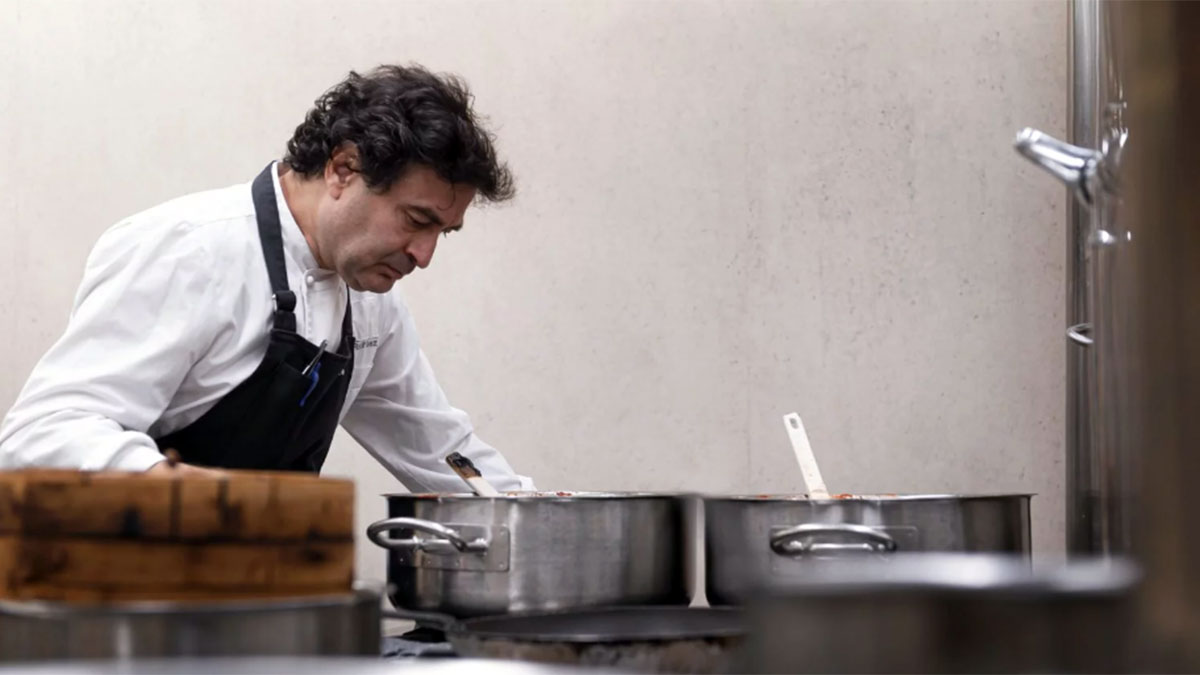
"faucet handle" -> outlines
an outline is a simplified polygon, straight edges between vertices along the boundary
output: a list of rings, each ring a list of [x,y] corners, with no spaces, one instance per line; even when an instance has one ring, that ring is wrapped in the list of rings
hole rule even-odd
[[[1017,151],[1058,178],[1072,188],[1077,198],[1085,205],[1090,207],[1095,200],[1099,167],[1104,155],[1100,151],[1081,147],[1059,140],[1033,128],[1025,128],[1018,134],[1014,144]]]

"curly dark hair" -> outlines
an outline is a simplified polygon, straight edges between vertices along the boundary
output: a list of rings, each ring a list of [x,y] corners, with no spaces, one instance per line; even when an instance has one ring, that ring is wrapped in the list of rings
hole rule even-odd
[[[413,164],[428,166],[447,182],[474,186],[478,196],[489,202],[507,201],[516,193],[513,178],[507,166],[498,160],[493,145],[493,136],[483,128],[471,108],[472,97],[464,81],[453,75],[433,73],[420,66],[381,65],[364,76],[352,71],[347,78],[319,97],[288,143],[284,161],[294,170],[311,179],[321,175],[336,149],[345,141],[356,145],[361,163],[359,169],[370,189],[384,193]]]

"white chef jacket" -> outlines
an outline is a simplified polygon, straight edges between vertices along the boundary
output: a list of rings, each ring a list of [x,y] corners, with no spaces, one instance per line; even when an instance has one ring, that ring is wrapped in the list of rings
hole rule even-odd
[[[255,219],[250,182],[175,199],[120,222],[101,236],[89,257],[66,331],[41,359],[0,429],[0,469],[30,466],[141,471],[164,459],[153,440],[191,424],[253,373],[266,353],[273,309],[272,294]],[[516,475],[503,457],[475,434],[467,414],[449,404],[419,346],[414,322],[398,291],[381,294],[350,291],[355,342],[353,372],[340,418],[343,428],[410,490],[461,492],[466,487],[444,462],[445,455],[457,451],[471,459],[488,480],[501,490],[533,489],[531,479]],[[328,351],[338,350],[348,288],[334,272],[320,269],[284,198],[275,164],[272,173],[280,217],[289,286],[296,295],[297,332],[316,345],[328,339]]]

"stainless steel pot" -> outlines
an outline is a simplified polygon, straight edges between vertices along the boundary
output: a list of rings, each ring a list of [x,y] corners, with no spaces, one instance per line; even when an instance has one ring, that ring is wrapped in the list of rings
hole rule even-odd
[[[313,655],[379,655],[381,620],[381,589],[360,585],[353,593],[321,597],[186,605],[174,603],[144,602],[116,605],[76,606],[39,602],[0,602],[0,661],[17,660],[236,656]]]
[[[1023,673],[1129,672],[1131,654],[1128,624],[1138,573],[1132,565],[1116,559],[1077,559],[1066,565],[1035,566],[1022,557],[975,554],[903,554],[884,559],[856,560],[809,569],[802,577],[751,600],[747,606],[747,642],[737,672],[760,673]]]
[[[706,592],[710,605],[738,604],[760,587],[770,587],[801,573],[823,558],[865,554],[888,555],[895,552],[928,551],[984,551],[1028,554],[1030,550],[1030,494],[983,496],[928,495],[894,496],[861,496],[815,500],[797,496],[741,496],[704,498]]]
[[[520,493],[495,497],[464,495],[387,495],[390,517],[367,528],[370,539],[388,550],[389,598],[398,609],[466,617],[515,612],[623,605],[680,605],[691,601],[685,566],[684,496],[634,493]]]

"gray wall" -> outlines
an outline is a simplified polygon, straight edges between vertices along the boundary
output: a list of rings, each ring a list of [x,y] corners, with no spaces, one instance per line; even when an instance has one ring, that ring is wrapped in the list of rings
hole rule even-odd
[[[0,142],[8,153],[0,171],[0,311],[7,338],[0,372],[0,408],[8,408],[36,360],[62,330],[85,257],[98,235],[120,217],[181,193],[247,180],[281,149],[313,98],[352,68],[413,60],[467,77],[521,183],[517,202],[469,215],[467,229],[441,244],[434,266],[401,284],[441,381],[455,403],[471,412],[480,432],[544,489],[801,491],[780,416],[795,409],[804,417],[831,489],[850,492],[1034,492],[1035,546],[1042,552],[1062,550],[1064,191],[1011,152],[1013,133],[1028,124],[1062,134],[1066,117],[1066,4],[1062,2],[316,2],[48,2],[0,0]],[[360,525],[383,514],[381,493],[401,488],[348,439],[340,436],[326,472],[358,479]],[[364,542],[358,555],[363,576],[383,578],[382,554]]]

